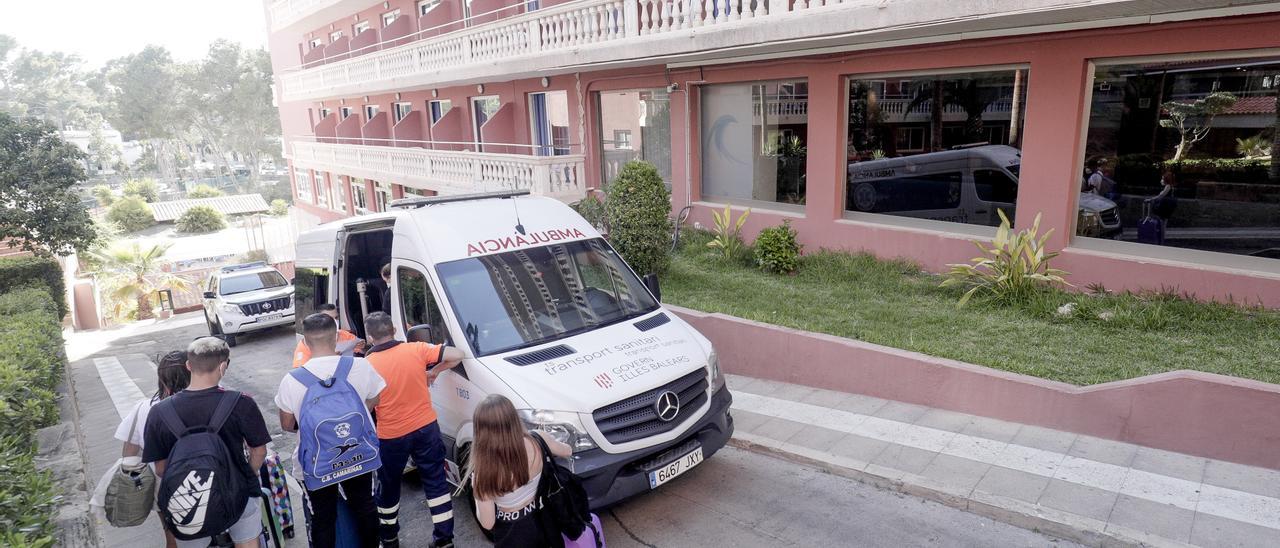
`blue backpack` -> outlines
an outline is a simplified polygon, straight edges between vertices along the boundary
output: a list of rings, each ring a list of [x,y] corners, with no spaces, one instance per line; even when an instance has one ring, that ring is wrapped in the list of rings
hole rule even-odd
[[[293,370],[291,375],[305,387],[306,391],[299,413],[299,458],[304,474],[304,483],[307,491],[314,491],[337,483],[346,479],[377,470],[381,465],[378,439],[363,400],[347,379],[354,360],[351,356],[342,356],[332,377],[322,380],[304,367]]]

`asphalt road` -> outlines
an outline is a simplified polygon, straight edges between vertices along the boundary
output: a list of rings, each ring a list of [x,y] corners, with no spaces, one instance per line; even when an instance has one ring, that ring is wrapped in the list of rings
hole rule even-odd
[[[727,447],[681,477],[651,492],[604,511],[601,516],[609,547],[762,546],[944,546],[948,547],[981,546],[1022,547],[1077,546],[1070,543],[910,496],[892,492],[763,455]],[[286,373],[295,339],[291,330],[282,328],[239,338],[224,385],[252,394],[260,406],[275,439],[276,450],[283,455],[291,454],[297,439],[281,432],[272,400],[281,377]],[[168,321],[175,327],[112,340],[108,331],[98,334],[100,348],[81,348],[80,355],[103,356],[130,353],[153,354],[185,345],[205,332],[196,314]],[[432,521],[420,488],[406,484],[401,505],[402,546],[428,546]],[[464,499],[455,499],[456,546],[487,546]],[[304,546],[297,540],[289,546]]]

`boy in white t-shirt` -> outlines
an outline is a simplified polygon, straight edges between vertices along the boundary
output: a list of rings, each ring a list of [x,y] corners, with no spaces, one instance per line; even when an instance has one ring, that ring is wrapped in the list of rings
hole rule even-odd
[[[354,516],[363,545],[376,547],[378,540],[378,518],[373,496],[373,483],[374,473],[370,472],[349,478],[336,484],[314,491],[306,491],[313,515],[309,530],[311,546],[315,548],[330,548],[334,546],[339,488]],[[332,317],[323,313],[316,313],[304,318],[302,325],[304,338],[313,355],[302,367],[321,379],[333,377],[341,357],[336,353],[337,326]],[[306,387],[289,373],[282,378],[275,401],[279,411],[281,427],[288,432],[298,432],[298,415],[305,404]],[[379,395],[387,385],[365,358],[354,358],[347,380],[366,403],[366,412],[377,404]],[[296,451],[294,452],[295,474],[299,476]]]

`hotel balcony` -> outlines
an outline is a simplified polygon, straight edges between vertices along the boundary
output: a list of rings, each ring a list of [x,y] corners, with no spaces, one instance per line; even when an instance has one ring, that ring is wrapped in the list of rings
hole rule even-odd
[[[367,2],[353,2],[349,0],[267,0],[266,5],[269,17],[270,28],[272,32],[280,31],[292,27],[319,26],[348,15],[353,11],[366,7]]]
[[[342,143],[294,141],[292,159],[294,166],[358,177],[393,182],[411,187],[432,190],[440,194],[460,194],[506,190],[529,190],[532,194],[552,197],[567,202],[573,202],[585,197],[585,156],[578,154],[537,156],[535,155],[418,148],[424,146],[461,148],[475,145],[470,143],[387,142],[374,144],[372,139],[355,139],[356,145],[339,138]],[[547,147],[529,147],[522,145],[484,144],[486,148],[502,150],[519,150],[526,147],[531,152],[553,152]]]
[[[588,70],[660,64],[679,67],[805,54],[878,48],[902,44],[951,41],[994,36],[1173,21],[1194,17],[1234,15],[1269,9],[1258,0],[964,0],[577,0],[500,19],[485,13],[462,25],[455,21],[394,38],[382,37],[382,41],[335,56],[324,55],[279,76],[283,101],[290,102],[571,73]],[[331,4],[341,0],[281,0],[273,4]]]

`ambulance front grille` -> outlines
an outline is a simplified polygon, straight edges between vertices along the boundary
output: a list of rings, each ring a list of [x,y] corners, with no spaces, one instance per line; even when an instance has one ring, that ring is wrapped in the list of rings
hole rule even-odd
[[[706,403],[708,384],[706,369],[699,369],[667,384],[595,410],[592,415],[596,425],[607,441],[614,444],[624,443],[667,432],[685,421]],[[654,405],[660,395],[668,390],[678,395],[680,404],[679,411],[671,421],[663,421],[658,415]]]

